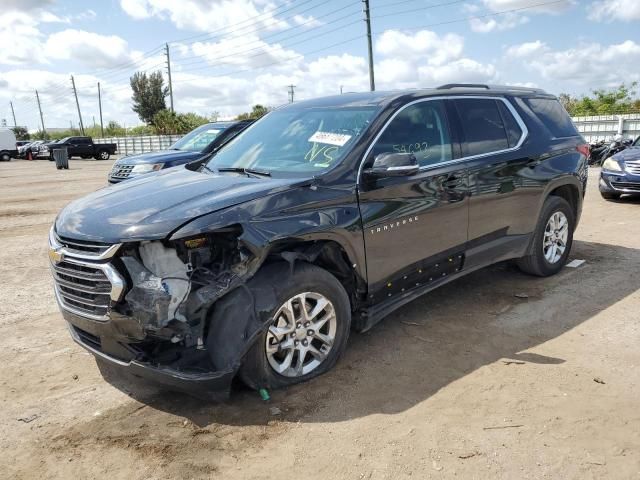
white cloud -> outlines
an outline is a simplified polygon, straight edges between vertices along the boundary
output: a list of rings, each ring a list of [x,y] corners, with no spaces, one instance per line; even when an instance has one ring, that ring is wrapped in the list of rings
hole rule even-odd
[[[620,21],[627,22],[640,20],[640,2],[637,0],[601,0],[591,3],[588,9],[588,18],[594,21],[607,22]]]
[[[519,9],[527,9],[527,12],[536,13],[559,13],[565,10],[572,5],[575,4],[575,0],[568,0],[564,2],[549,3],[538,0],[481,0],[485,7],[495,12]]]
[[[574,48],[554,51],[542,42],[533,42],[513,46],[507,49],[507,55],[521,60],[524,66],[538,73],[544,78],[555,83],[566,82],[578,86],[592,88],[613,86],[625,82],[640,80],[640,74],[635,67],[640,61],[640,44],[633,41],[628,40],[619,44],[603,45],[596,43],[580,44]]]
[[[535,40],[537,41],[523,43],[521,44],[512,46],[507,49],[506,54],[508,57],[523,58],[527,58],[533,55],[539,54],[544,51],[549,50],[545,43],[539,40]]]
[[[260,28],[273,29],[285,28],[288,24],[270,13],[274,5],[260,0],[211,0],[182,0],[178,1],[166,0],[120,0],[121,7],[130,16],[138,20],[153,18],[170,21],[178,28],[208,32],[225,29],[229,31],[234,30],[240,30],[244,33],[250,33]]]
[[[577,2],[574,0],[567,0],[563,2],[550,3],[539,0],[480,0],[480,3],[470,4],[464,4],[464,10],[471,14],[480,14],[482,5],[490,13],[506,12],[498,16],[486,16],[482,18],[473,18],[469,20],[470,27],[474,32],[481,33],[487,33],[497,31],[503,31],[513,29],[528,22],[530,15],[541,14],[559,14],[572,6]]]
[[[293,21],[298,25],[306,25],[308,28],[317,27],[324,24],[320,21],[314,17],[310,15],[309,16],[299,15],[300,14],[293,16]]]
[[[404,58],[416,56],[432,64],[441,64],[449,60],[459,57],[462,53],[464,43],[464,39],[460,36],[456,34],[446,34],[441,36],[431,31],[425,30],[419,31],[412,35],[403,33],[396,30],[387,30],[380,35],[376,42],[376,51],[385,57]]]
[[[104,35],[73,29],[67,29],[50,35],[44,45],[44,54],[48,58],[77,61],[92,67],[107,68],[131,60],[127,42],[123,39],[114,35]]]
[[[187,56],[188,51],[202,58],[212,65],[229,65],[241,67],[258,68],[278,62],[283,62],[296,59],[302,60],[302,56],[293,50],[287,49],[276,43],[270,44],[261,40],[257,36],[251,35],[245,36],[229,37],[217,42],[196,42],[186,51],[181,49],[182,54]]]
[[[439,35],[431,31],[423,30],[411,35],[392,30],[386,31],[381,35],[376,43],[376,52],[381,57],[376,66],[378,84],[386,88],[403,88],[436,86],[443,83],[456,82],[480,82],[493,81],[498,77],[495,67],[490,64],[482,64],[474,60],[464,57],[464,40],[461,36],[454,34]]]
[[[488,33],[494,31],[501,31],[513,29],[528,22],[530,17],[523,16],[516,13],[509,13],[497,18],[472,18],[469,22],[472,31],[479,33]]]

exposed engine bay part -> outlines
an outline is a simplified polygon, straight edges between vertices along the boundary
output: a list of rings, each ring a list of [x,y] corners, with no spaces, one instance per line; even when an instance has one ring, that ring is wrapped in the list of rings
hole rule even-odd
[[[175,249],[166,247],[159,241],[152,241],[148,242],[142,242],[139,247],[140,256],[145,267],[156,277],[160,277],[160,286],[170,297],[170,301],[167,307],[167,321],[174,319],[186,322],[186,318],[182,313],[178,311],[180,306],[186,299],[191,289],[190,272],[190,264],[186,264],[179,258]]]

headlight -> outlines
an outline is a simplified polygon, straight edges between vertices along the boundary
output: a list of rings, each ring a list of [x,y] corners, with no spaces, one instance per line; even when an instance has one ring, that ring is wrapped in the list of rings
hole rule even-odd
[[[609,158],[605,160],[606,161],[602,164],[602,168],[606,170],[615,171],[622,171],[622,170],[618,162],[612,158]]]
[[[42,146],[38,148],[43,151],[47,151],[50,149],[46,146]]]
[[[164,166],[164,163],[157,163],[155,164],[143,164],[135,165],[132,170],[132,173],[146,173],[159,170]]]

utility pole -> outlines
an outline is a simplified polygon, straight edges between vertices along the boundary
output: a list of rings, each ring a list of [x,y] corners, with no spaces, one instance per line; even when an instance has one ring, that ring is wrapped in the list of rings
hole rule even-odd
[[[340,93],[342,96],[343,92],[343,85],[340,85]]]
[[[78,99],[77,92],[73,75],[71,75],[71,80],[74,94],[76,102],[79,118],[79,122],[81,134],[84,136],[85,132],[82,119],[81,112]]]
[[[369,0],[362,0],[364,5],[364,10],[365,20],[367,32],[368,52],[369,68],[370,90],[375,91],[374,69],[373,62],[372,37],[371,30],[370,11],[369,4]]]
[[[15,127],[17,126],[16,117],[15,118],[15,113],[12,101],[10,101],[10,104],[13,118],[14,126]]]
[[[103,139],[104,137],[103,119],[102,114],[101,95],[100,82],[97,83],[98,88],[98,92],[99,110],[100,121],[101,129],[101,135]]]
[[[294,101],[294,90],[296,86],[292,84],[288,86],[289,90],[289,103],[293,103]]]
[[[168,78],[169,91],[170,101],[170,108],[173,113],[174,110],[173,94],[172,87],[171,71],[170,58],[170,54],[169,47],[168,43],[165,44],[166,50],[166,58]]]
[[[39,96],[37,90],[35,90],[37,101],[39,111],[41,120],[42,129],[44,137],[46,138],[46,131],[43,119],[43,115],[40,102]]]

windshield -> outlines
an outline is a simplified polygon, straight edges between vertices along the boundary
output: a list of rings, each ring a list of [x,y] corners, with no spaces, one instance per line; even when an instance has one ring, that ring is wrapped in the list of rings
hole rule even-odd
[[[197,152],[202,152],[228,125],[208,124],[197,128],[187,134],[175,143],[170,149]]]
[[[208,162],[207,167],[211,170],[223,168],[243,168],[287,174],[302,175],[319,173],[339,163],[369,124],[376,111],[376,107],[358,107],[308,108],[303,109],[289,108],[272,112],[239,135],[220,151]]]

